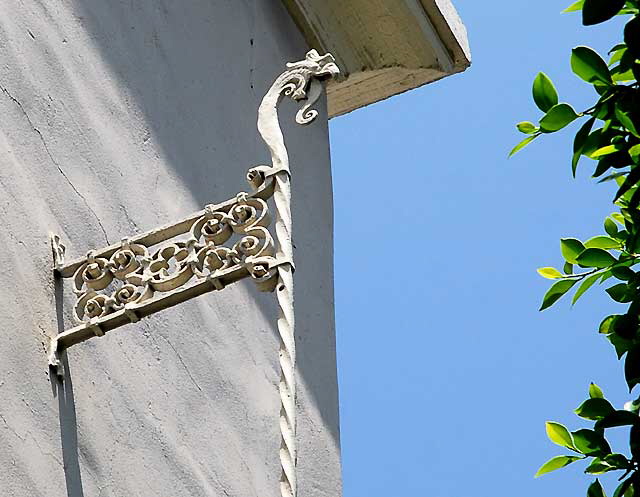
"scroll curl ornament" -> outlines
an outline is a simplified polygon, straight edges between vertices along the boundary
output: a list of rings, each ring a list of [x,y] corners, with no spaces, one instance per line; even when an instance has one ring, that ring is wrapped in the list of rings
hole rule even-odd
[[[150,247],[124,239],[118,249],[109,257],[100,257],[90,252],[85,261],[77,269],[73,277],[76,296],[75,318],[80,323],[107,316],[120,310],[129,304],[140,304],[153,299],[159,293],[166,293],[179,289],[194,279],[215,278],[217,273],[234,267],[245,268],[249,276],[258,275],[257,258],[264,267],[266,262],[273,264],[274,244],[273,239],[267,228],[269,221],[267,202],[258,198],[249,198],[247,194],[242,194],[225,210],[218,210],[213,206],[208,206],[202,215],[192,223],[186,239],[163,244],[150,252]],[[267,271],[255,277],[264,286]],[[239,238],[231,246],[225,246],[235,235]],[[274,278],[275,274],[271,271],[270,276]]]
[[[97,251],[91,251],[85,258],[65,263],[65,249],[56,235],[52,236],[54,270],[58,277],[72,279],[76,300],[74,315],[78,325],[57,335],[51,342],[49,360],[50,367],[61,375],[60,353],[71,346],[185,301],[248,277],[263,291],[276,291],[279,310],[277,325],[280,341],[280,427],[281,435],[280,458],[281,469],[280,488],[282,497],[296,497],[296,446],[295,321],[293,301],[293,257],[290,172],[288,155],[278,118],[277,108],[281,98],[287,97],[303,103],[296,115],[296,123],[309,124],[319,115],[314,106],[322,92],[324,81],[338,74],[339,70],[331,54],[320,55],[316,50],[310,50],[302,61],[289,63],[267,92],[258,109],[258,130],[271,155],[271,164],[256,166],[249,170],[246,178],[253,190],[219,204],[206,206],[204,210],[176,223],[143,234]],[[267,202],[271,198],[275,209],[275,242],[268,228],[271,224]]]

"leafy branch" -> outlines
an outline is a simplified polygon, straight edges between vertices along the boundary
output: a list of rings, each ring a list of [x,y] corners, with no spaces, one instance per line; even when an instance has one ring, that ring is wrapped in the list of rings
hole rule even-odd
[[[594,162],[593,176],[599,183],[615,181],[618,188],[612,200],[616,210],[604,220],[604,233],[583,242],[575,238],[564,238],[559,242],[563,261],[562,271],[551,266],[538,269],[539,275],[555,281],[544,296],[540,310],[548,309],[576,286],[572,300],[573,304],[593,286],[614,279],[615,283],[604,290],[613,301],[627,305],[625,313],[605,316],[598,330],[614,347],[619,360],[625,359],[625,379],[630,392],[640,383],[640,272],[637,267],[640,261],[640,0],[579,0],[567,8],[564,12],[581,12],[583,25],[589,26],[605,22],[619,15],[630,16],[624,28],[623,41],[612,48],[607,61],[594,50],[586,46],[577,46],[571,52],[571,70],[583,81],[592,86],[597,96],[596,103],[579,113],[569,103],[561,102],[552,80],[542,72],[536,76],[532,87],[533,100],[543,114],[536,123],[526,120],[517,124],[517,129],[527,136],[511,150],[510,157],[540,137],[563,130],[576,120],[584,120],[574,137],[571,168],[574,178],[581,158],[586,158]],[[584,473],[596,476],[613,471],[621,471],[620,482],[612,497],[640,497],[640,398],[626,404],[623,409],[615,409],[596,384],[590,384],[588,399],[575,410],[578,417],[595,422],[593,426],[571,432],[560,423],[546,422],[547,436],[555,443],[569,450],[570,454],[557,456],[545,463],[537,472],[538,476],[582,460],[589,461]],[[625,427],[629,429],[629,449],[627,454],[613,451],[606,437],[607,429]],[[587,497],[607,497],[597,477],[587,489]]]

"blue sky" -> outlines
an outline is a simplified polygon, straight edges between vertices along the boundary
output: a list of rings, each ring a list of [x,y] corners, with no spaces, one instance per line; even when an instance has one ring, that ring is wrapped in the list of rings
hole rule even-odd
[[[545,438],[544,420],[557,420],[573,430],[587,426],[571,412],[586,398],[589,381],[598,383],[617,406],[629,399],[614,351],[596,332],[600,319],[621,307],[601,295],[604,289],[596,287],[571,309],[567,300],[540,314],[537,310],[549,282],[536,275],[536,267],[560,265],[559,238],[569,235],[584,239],[602,232],[602,221],[611,211],[612,188],[588,179],[593,167],[584,160],[575,181],[570,177],[571,131],[539,140],[509,161],[506,154],[521,136],[514,128],[515,122],[540,118],[530,96],[531,81],[540,69],[554,80],[562,100],[584,109],[592,99],[592,90],[572,74],[569,65],[570,49],[583,43],[604,51],[620,41],[619,23],[584,29],[577,14],[559,14],[570,1],[522,0],[518,2],[457,0],[455,4],[468,29],[474,61],[469,71],[330,121],[335,200],[336,309],[345,497],[538,497],[542,495],[585,495],[589,480],[578,465],[533,480],[533,474],[545,460],[563,451]]]

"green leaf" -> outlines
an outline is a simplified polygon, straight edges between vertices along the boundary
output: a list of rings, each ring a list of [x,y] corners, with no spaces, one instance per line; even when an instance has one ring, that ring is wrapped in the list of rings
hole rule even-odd
[[[610,270],[607,270],[599,274],[601,275],[600,283],[602,283],[613,276]]]
[[[551,107],[547,113],[540,120],[540,128],[542,132],[551,133],[559,130],[565,127],[579,117],[579,116],[569,104],[562,103]]]
[[[621,60],[627,50],[627,48],[625,44],[620,44],[615,47],[608,53],[612,55],[611,56],[609,60],[609,66],[611,66]]]
[[[590,288],[593,286],[601,275],[598,273],[590,276],[583,280],[581,284],[575,294],[572,300],[572,305],[576,303],[581,296]]]
[[[594,151],[608,143],[609,143],[609,137],[603,133],[603,128],[599,128],[589,133],[584,145],[582,153],[587,156]]]
[[[547,421],[545,425],[548,438],[554,443],[561,446],[568,448],[575,449],[571,434],[566,427],[561,424],[551,421]]]
[[[640,168],[636,167],[627,174],[626,178],[622,178],[622,183],[618,189],[615,196],[612,200],[615,202],[626,193],[633,188],[640,178]],[[617,177],[615,181],[618,181]]]
[[[613,286],[605,290],[611,297],[615,301],[621,303],[627,303],[631,301],[634,297],[634,293],[627,283],[621,283]]]
[[[607,335],[607,338],[614,347],[617,357],[619,360],[631,349],[633,345],[632,341],[624,338],[615,333],[610,333],[612,334]]]
[[[598,149],[590,154],[589,157],[593,159],[598,159],[604,156],[608,155],[624,150],[624,144],[612,144]]]
[[[636,273],[628,267],[624,266],[616,266],[611,268],[611,273],[612,271],[613,276],[620,280],[625,281],[629,281]]]
[[[611,326],[611,330],[618,336],[628,340],[631,340],[635,338],[638,327],[638,316],[634,313],[624,313],[626,314],[616,316]]]
[[[586,419],[594,420],[598,420],[603,418],[609,414],[615,411],[614,407],[605,399],[601,398],[590,398],[583,402],[574,412],[579,416]]]
[[[627,23],[624,29],[624,39],[625,43],[630,51],[632,51],[636,58],[640,58],[640,17],[636,16]]]
[[[541,466],[535,475],[536,478],[542,475],[562,468],[582,458],[577,456],[556,456],[551,459]]]
[[[566,262],[565,262],[563,266],[563,269],[564,273],[569,275],[573,274],[573,264]]]
[[[516,126],[519,131],[526,134],[532,134],[538,131],[538,129],[533,123],[526,121],[522,121],[524,122],[517,123]]]
[[[616,159],[615,161],[616,156],[607,156],[600,158],[592,177],[598,177],[606,172],[615,165],[618,165]],[[611,177],[617,182],[618,178],[614,173]]]
[[[608,53],[610,55],[626,48],[626,45],[623,43],[619,43],[610,49]],[[634,1],[636,0],[631,0]]]
[[[573,72],[582,79],[592,84],[597,83],[612,84],[612,78],[608,67],[605,61],[601,58],[599,54],[590,48],[585,46],[578,46],[572,50],[571,65]]]
[[[640,137],[640,135],[635,125],[628,112],[623,110],[617,102],[615,108],[615,114],[617,118],[624,127],[637,137]]]
[[[625,378],[630,392],[632,391],[634,386],[640,382],[640,345],[634,345],[627,353],[625,360]]]
[[[595,117],[592,117],[584,123],[580,129],[575,136],[573,147],[572,167],[572,171],[574,178],[579,160],[583,153],[584,148],[592,128],[595,122]]]
[[[617,261],[610,253],[605,250],[597,248],[587,248],[576,257],[576,262],[582,266],[588,267],[603,268],[610,266]]]
[[[601,430],[609,428],[624,426],[630,426],[640,424],[640,417],[634,413],[624,410],[616,410],[603,418],[596,423],[594,427],[597,430]]]
[[[536,134],[528,136],[514,147],[509,154],[509,158],[510,157],[512,156],[525,147],[540,135],[539,134]]]
[[[553,305],[557,301],[573,287],[577,280],[569,280],[565,279],[557,282],[552,285],[543,298],[542,304],[539,310],[541,311],[546,309]]]
[[[619,166],[618,161],[619,163],[619,157],[615,156],[607,156],[600,158],[596,169],[591,177],[597,177],[601,175],[607,171],[612,167]],[[610,176],[617,181],[617,175],[613,174],[615,175]]]
[[[585,0],[578,0],[568,7],[561,12],[564,13],[568,13],[582,10],[583,5]]]
[[[561,272],[556,269],[552,267],[545,267],[537,269],[537,272],[543,277],[549,279],[555,279],[560,278],[564,275]]]
[[[637,211],[638,206],[640,206],[640,188],[636,188],[631,195],[628,202],[627,208],[630,210]],[[637,242],[634,247],[634,252],[638,252],[635,249],[637,246]],[[623,196],[626,200],[629,194]],[[638,241],[636,238],[636,242]]]
[[[606,495],[598,479],[596,479],[588,488],[587,493],[587,497],[606,497]]]
[[[582,10],[582,19],[583,25],[588,26],[598,24],[606,21],[614,17],[625,5],[625,0],[585,0]]]
[[[594,248],[609,249],[620,248],[620,242],[609,237],[605,236],[596,236],[586,241],[583,245],[587,248]]]
[[[613,332],[613,325],[615,320],[617,319],[618,315],[611,315],[604,318],[599,327],[599,333],[604,334],[608,334]]]
[[[583,245],[581,241],[574,238],[564,238],[560,240],[561,248],[561,252],[565,260],[570,263],[575,264],[577,263],[576,257],[585,250],[585,246]]]
[[[613,497],[633,497],[633,491],[631,488],[633,481],[631,477],[630,477],[619,485],[614,492]],[[627,492],[631,490],[630,494]]]
[[[594,178],[598,177],[610,169],[612,165],[612,162],[606,157],[599,161],[597,166],[592,176]]]
[[[617,212],[615,212],[610,215],[611,219],[612,218],[620,224],[624,226],[625,222],[625,218],[624,217],[621,213]]]
[[[638,162],[638,158],[640,157],[640,144],[631,147],[628,152],[629,154],[636,163]]]
[[[640,64],[637,63],[637,62],[632,65],[632,71],[636,80],[636,81],[640,80]]]
[[[637,0],[627,0],[627,6],[621,10],[618,14],[619,15],[636,15],[640,13],[640,9],[633,7],[629,5],[629,2],[633,2]]]
[[[604,395],[602,391],[598,385],[592,382],[589,387],[589,394],[590,398],[604,398]]]
[[[594,458],[593,462],[585,469],[585,473],[598,475],[603,474],[609,471],[615,470],[616,468],[610,465],[603,460],[599,458]]]
[[[615,181],[618,186],[622,186],[625,180],[625,176],[630,172],[628,171],[621,171],[620,174],[616,175]],[[625,167],[623,166],[618,166],[621,167]]]
[[[634,224],[634,220],[633,216],[629,213],[627,209],[621,207],[620,212],[621,213],[613,213],[615,214],[619,214],[619,215],[622,219],[622,224],[626,224],[627,221],[632,224]],[[615,217],[616,220],[618,220],[618,217]]]
[[[624,245],[629,237],[628,233],[626,230],[622,229],[616,234],[614,238],[618,240]]]
[[[600,434],[592,430],[582,429],[572,433],[575,447],[580,453],[590,456],[598,456],[603,457],[612,452],[609,445],[605,438]]]
[[[626,171],[621,171],[623,172],[619,172],[613,173],[599,180],[598,183],[601,183],[614,180],[616,181],[616,184],[618,184],[621,178],[624,182],[624,177],[629,173]]]
[[[630,462],[623,454],[617,453],[613,453],[605,456],[604,458],[605,462],[619,469],[626,469],[630,467]]]
[[[614,221],[609,218],[606,218],[604,222],[604,227],[606,232],[611,236],[616,236],[618,233],[618,228]]]
[[[532,91],[534,100],[539,109],[544,112],[549,111],[554,106],[558,104],[558,95],[555,86],[548,76],[544,72],[539,72],[534,81]]]
[[[623,71],[621,66],[619,65],[614,68],[611,71],[612,78],[615,83],[626,82],[633,81],[635,78],[632,70]]]

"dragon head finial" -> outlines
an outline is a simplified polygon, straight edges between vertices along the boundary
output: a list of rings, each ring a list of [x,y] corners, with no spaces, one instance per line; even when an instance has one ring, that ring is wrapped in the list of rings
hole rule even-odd
[[[287,68],[294,69],[305,69],[310,72],[310,76],[321,79],[326,78],[330,78],[339,74],[340,72],[338,67],[332,54],[328,53],[321,56],[316,49],[312,49],[307,52],[305,59],[301,61],[291,63],[287,63]]]
[[[334,58],[330,53],[321,56],[317,50],[312,49],[308,51],[304,59],[296,62],[287,63],[285,71],[278,76],[263,98],[258,110],[258,129],[261,136],[271,153],[272,159],[272,168],[288,170],[288,156],[278,119],[277,107],[282,97],[288,97],[295,101],[303,101],[303,105],[296,114],[296,123],[304,125],[311,123],[318,116],[318,111],[312,108],[322,93],[325,81],[340,73]],[[253,185],[255,170],[250,180]]]

